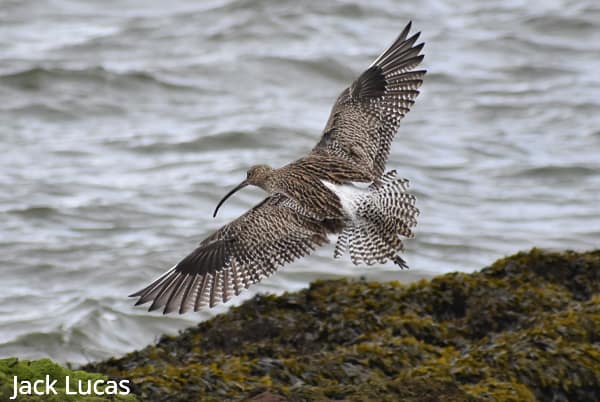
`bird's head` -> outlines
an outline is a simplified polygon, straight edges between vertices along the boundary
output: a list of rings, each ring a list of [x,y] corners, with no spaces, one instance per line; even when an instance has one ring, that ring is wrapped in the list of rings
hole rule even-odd
[[[273,170],[270,166],[266,165],[255,165],[250,168],[247,172],[247,176],[245,181],[250,185],[254,185],[259,187],[265,189],[265,185]]]
[[[221,205],[232,195],[239,190],[249,185],[253,185],[261,188],[268,191],[267,185],[267,181],[271,174],[273,170],[270,166],[266,165],[255,165],[250,168],[247,172],[246,179],[224,196],[218,204],[214,212],[213,217],[216,217],[218,211]]]

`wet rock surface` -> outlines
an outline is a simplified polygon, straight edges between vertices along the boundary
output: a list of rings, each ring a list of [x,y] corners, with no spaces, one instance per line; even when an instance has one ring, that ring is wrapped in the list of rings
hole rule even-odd
[[[134,392],[140,400],[165,401],[340,401],[592,401],[600,399],[600,250],[583,253],[570,252],[556,253],[534,249],[499,260],[475,274],[451,273],[413,284],[335,281],[316,282],[303,291],[277,296],[259,296],[224,314],[173,337],[163,337],[158,343],[120,358],[87,365],[81,369],[132,380]]]

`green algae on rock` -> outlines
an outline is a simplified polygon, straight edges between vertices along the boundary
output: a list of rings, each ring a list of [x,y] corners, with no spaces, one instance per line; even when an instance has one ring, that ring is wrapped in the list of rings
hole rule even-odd
[[[105,375],[67,369],[47,359],[33,360],[22,360],[15,358],[0,359],[0,401],[8,401],[14,396],[14,377],[29,382],[46,379],[47,374],[52,381],[57,380],[54,388],[56,395],[50,391],[47,395],[20,395],[14,400],[21,401],[76,402],[105,402],[112,401],[133,402],[138,400],[133,394],[125,395],[109,395],[112,391],[107,389],[106,383],[109,379]],[[103,384],[97,387],[100,392],[106,392],[106,395],[95,395],[91,386],[89,390],[90,395],[71,395],[67,393],[67,379],[72,388],[69,392],[78,392],[77,386],[72,385],[79,383],[86,384],[86,388],[81,389],[88,394],[87,382]],[[40,388],[39,392],[43,392]]]
[[[600,393],[600,251],[552,253],[534,249],[498,261],[479,272],[471,274],[452,273],[414,284],[331,281],[316,282],[303,291],[278,296],[258,296],[229,312],[172,337],[163,337],[158,343],[120,358],[89,365],[83,369],[104,373],[115,378],[129,378],[141,400],[202,401],[245,400],[310,401],[319,400],[378,401],[477,401],[598,400]]]

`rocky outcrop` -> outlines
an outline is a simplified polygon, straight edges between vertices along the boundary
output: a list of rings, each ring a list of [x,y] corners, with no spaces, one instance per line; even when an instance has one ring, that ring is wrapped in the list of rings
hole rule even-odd
[[[513,401],[592,401],[600,399],[600,251],[552,253],[534,249],[498,261],[476,274],[452,273],[413,284],[336,281],[315,282],[308,289],[279,296],[259,296],[224,314],[172,337],[163,337],[158,343],[120,358],[87,365],[82,369],[118,378],[130,379],[140,400],[189,401],[251,400],[256,401]]]

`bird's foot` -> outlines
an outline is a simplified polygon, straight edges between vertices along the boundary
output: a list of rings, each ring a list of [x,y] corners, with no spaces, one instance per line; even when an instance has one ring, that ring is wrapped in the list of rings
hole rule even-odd
[[[409,267],[404,259],[398,255],[396,255],[396,256],[392,258],[392,261],[402,269],[409,269]]]

